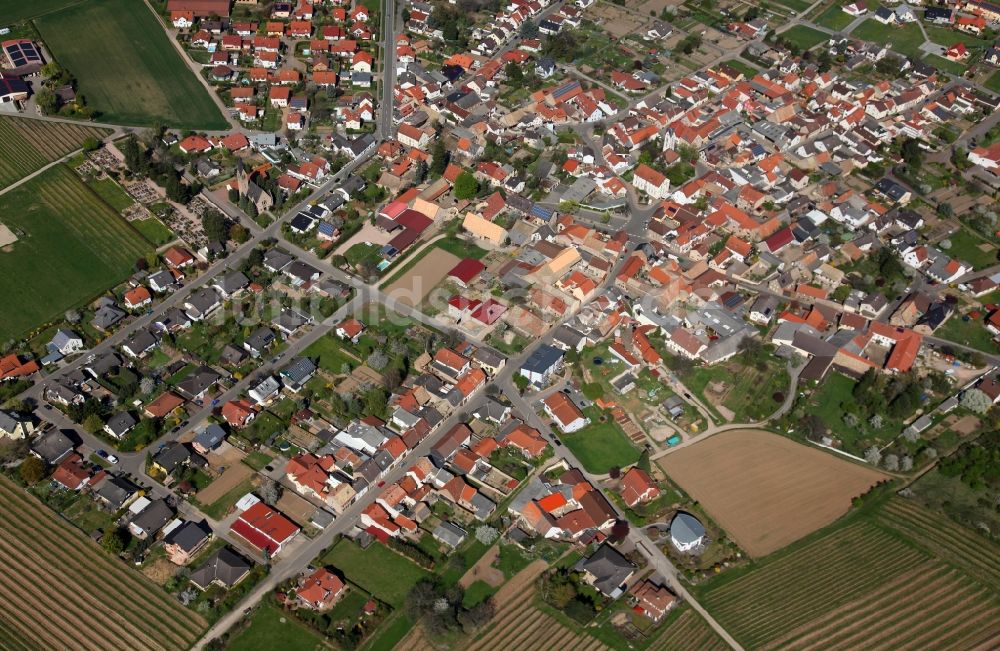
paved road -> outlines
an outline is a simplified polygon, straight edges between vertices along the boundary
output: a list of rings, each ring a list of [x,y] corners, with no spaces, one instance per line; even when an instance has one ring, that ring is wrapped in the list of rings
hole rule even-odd
[[[319,534],[302,546],[296,547],[286,556],[279,555],[270,573],[230,611],[211,627],[192,649],[199,651],[208,642],[222,634],[243,618],[244,611],[256,605],[282,582],[299,574],[339,536],[352,529],[365,508],[375,501],[382,490],[374,486]],[[452,415],[442,421],[433,432],[405,456],[399,464],[382,479],[386,485],[399,481],[416,459],[429,454],[430,450],[458,421],[460,411],[456,410]],[[483,386],[466,403],[473,406],[482,396]]]

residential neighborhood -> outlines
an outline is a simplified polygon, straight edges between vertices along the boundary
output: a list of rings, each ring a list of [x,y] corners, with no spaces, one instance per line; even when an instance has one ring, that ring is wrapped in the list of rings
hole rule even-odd
[[[15,648],[495,648],[734,649],[793,646],[991,648],[1000,640],[996,586],[1000,353],[1000,6],[977,0],[944,3],[526,0],[505,2],[174,0],[85,2],[10,5],[0,28],[0,290],[8,301],[0,327],[0,516],[10,526],[8,606],[0,609],[0,645]],[[930,589],[912,589],[918,572]]]

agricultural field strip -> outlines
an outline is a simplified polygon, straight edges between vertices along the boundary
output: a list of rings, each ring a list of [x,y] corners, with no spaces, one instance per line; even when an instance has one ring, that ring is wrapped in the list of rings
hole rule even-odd
[[[29,173],[42,167],[46,162],[39,152],[26,141],[14,127],[4,120],[0,120],[0,187],[5,187]]]
[[[776,608],[768,613],[769,617],[759,616],[754,618],[752,624],[742,629],[741,634],[759,644],[770,639],[788,626],[808,621],[824,610],[825,606],[823,602],[828,600],[832,604],[848,603],[852,597],[862,591],[871,589],[878,585],[895,571],[900,570],[920,560],[921,554],[913,550],[913,554],[903,558],[894,558],[892,563],[872,574],[855,576],[852,581],[839,583],[835,589],[822,595],[817,594],[813,585],[802,586],[791,594],[783,593],[784,598],[798,606],[798,612],[783,612]],[[817,578],[817,582],[831,578],[835,583],[837,578],[844,575],[846,567],[842,565],[833,572]],[[815,577],[809,575],[810,581]]]
[[[858,590],[876,585],[895,575],[897,570],[926,556],[872,525],[865,523],[851,528],[848,537],[853,539],[860,528],[865,530],[861,548],[871,550],[871,557],[863,559],[873,569],[869,574],[856,572],[860,560],[841,535],[834,534],[818,542],[827,544],[832,537],[840,550],[823,555],[826,545],[812,544],[789,557],[791,561],[770,565],[748,576],[752,581],[738,579],[720,588],[717,597],[710,591],[704,601],[710,610],[717,610],[721,619],[729,622],[742,638],[760,643],[774,636],[768,630],[775,625],[786,629],[814,616],[814,611],[837,606],[848,601]],[[846,568],[852,570],[846,573],[853,579],[842,583],[832,593],[814,590],[816,586],[845,573]],[[796,581],[808,573],[811,581],[791,591],[773,589],[783,585],[788,578]],[[796,613],[781,608],[783,604],[795,604]],[[883,558],[891,558],[892,562],[879,565]],[[817,565],[816,558],[824,558]]]
[[[840,551],[844,545],[857,539],[863,539],[873,533],[872,528],[866,523],[856,523],[844,529],[816,540],[794,553],[767,564],[758,570],[728,582],[710,593],[715,604],[722,606],[730,602],[744,603],[744,592],[772,583],[771,573],[780,571],[780,575],[793,575],[807,569],[816,569],[817,565],[813,558],[805,557],[807,550],[811,556],[830,560],[831,554]],[[779,564],[784,560],[786,567]],[[778,570],[772,569],[778,566]]]
[[[947,649],[973,649],[985,651],[989,649],[995,650],[1000,644],[1000,627],[995,613],[984,612],[972,620],[966,620],[964,630],[960,630],[954,635],[946,637],[937,637],[934,642],[938,648]],[[906,649],[919,649],[912,640],[906,642],[899,648]]]
[[[939,636],[943,626],[950,626],[949,622],[955,622],[955,626],[965,627],[963,614],[975,604],[982,604],[987,590],[979,585],[975,591],[967,591],[963,589],[968,586],[953,585],[944,587],[936,596],[945,603],[938,610],[934,610],[934,598],[924,599],[926,610],[922,609],[904,611],[890,610],[885,613],[886,617],[879,621],[876,634],[869,630],[855,630],[852,635],[833,644],[824,644],[813,647],[826,649],[837,648],[848,650],[862,647],[891,649],[897,648],[899,641],[891,636],[919,632],[918,639],[924,640],[929,636]]]
[[[912,637],[887,641],[886,649],[896,649],[903,645],[916,649],[939,648],[948,648],[937,644],[942,633],[959,629],[967,631],[973,636],[979,633],[985,633],[991,640],[991,646],[995,649],[1000,641],[1000,624],[997,623],[999,610],[994,603],[993,608],[970,610],[972,606],[981,605],[995,595],[982,587],[979,594],[966,597],[963,603],[948,604],[948,608],[933,613],[925,626],[922,622],[923,632]],[[988,626],[978,626],[987,618]]]
[[[116,610],[106,610],[94,594],[69,589],[76,583],[63,566],[47,563],[43,564],[33,555],[25,554],[25,549],[0,538],[0,559],[7,561],[6,566],[29,570],[28,577],[40,577],[47,576],[52,579],[45,588],[46,595],[73,606],[62,610],[62,617],[76,621],[76,630],[88,635],[97,648],[101,648],[98,641],[105,637],[120,639],[133,648],[157,646],[152,638],[133,628],[124,616]],[[25,582],[20,585],[22,590],[36,594],[43,584]],[[37,595],[44,609],[45,595]],[[16,576],[10,572],[9,577]]]
[[[6,118],[21,135],[27,141],[43,156],[50,160],[55,160],[80,148],[85,139],[92,136],[100,139],[112,132],[107,129],[80,124],[52,123],[20,118]]]
[[[972,577],[986,582],[988,586],[994,589],[1000,588],[1000,546],[982,538],[973,541],[968,539],[968,532],[960,526],[947,521],[915,504],[900,499],[890,501],[879,514],[879,523],[916,540],[935,551],[946,552],[940,555],[954,565],[964,570]],[[988,576],[980,576],[983,572]]]
[[[72,648],[77,641],[66,637],[71,632],[55,626],[53,618],[43,614],[44,610],[38,606],[51,607],[51,602],[38,604],[21,590],[9,588],[5,573],[0,579],[0,596],[6,604],[19,604],[20,608],[13,614],[16,620],[8,620],[20,629],[24,635],[36,641],[38,650],[49,647],[55,641],[59,641],[64,648]],[[8,611],[2,616],[9,617]]]
[[[11,651],[34,651],[33,647],[28,646],[17,629],[0,618],[0,646]]]
[[[942,626],[953,615],[963,612],[971,615],[957,627],[950,627],[953,637],[964,640],[976,637],[995,638],[998,634],[980,632],[979,621],[995,621],[1000,610],[988,589],[961,572],[969,568],[932,559],[924,551],[898,539],[896,527],[882,527],[881,514],[877,523],[859,523],[825,537],[790,555],[791,560],[774,562],[782,567],[768,572],[769,566],[720,587],[714,604],[711,592],[706,601],[710,608],[722,608],[722,618],[735,619],[740,636],[757,645],[768,642],[768,648],[843,648],[856,648],[861,643],[874,647],[871,633],[864,623],[878,624],[881,638],[904,630],[919,643],[931,636],[940,636]],[[812,585],[823,585],[826,578],[856,567],[857,560],[850,556],[849,544],[855,541],[862,534],[862,549],[880,549],[883,557],[893,559],[890,565],[874,566],[872,576],[838,586],[835,593],[823,592],[821,601],[808,602],[809,589],[791,592],[776,589],[783,586],[783,579],[799,576],[808,568]],[[811,617],[832,605],[836,608],[817,620],[808,621],[778,638],[768,634],[774,623],[778,626]],[[921,591],[910,596],[910,601],[901,601],[894,592],[904,588],[907,581],[921,583]],[[849,596],[883,580],[890,581],[860,601],[850,602]],[[953,595],[946,607],[927,618],[926,611],[939,600],[941,594]],[[753,596],[754,592],[780,594],[780,602]],[[758,612],[762,604],[773,608],[774,618]],[[851,620],[846,629],[842,628],[831,638],[829,632],[844,621]],[[815,558],[824,558],[820,573],[816,574]],[[941,525],[926,521],[927,529],[936,530]],[[796,604],[797,612],[788,612],[785,604]],[[893,574],[892,569],[908,567],[910,571]],[[738,601],[753,604],[748,608],[735,607]],[[893,647],[901,642],[898,633],[890,642]],[[830,546],[831,542],[844,551],[838,554]],[[927,517],[914,507],[910,507],[917,516]],[[742,628],[738,625],[745,616],[747,626]],[[837,608],[841,596],[849,599]],[[734,606],[731,613],[724,613],[728,606]],[[926,585],[928,577],[933,577],[931,586]],[[914,569],[914,559],[922,562]],[[818,642],[805,644],[818,636]],[[869,614],[857,619],[861,612]]]
[[[193,640],[206,624],[201,617],[183,608],[153,584],[144,585],[139,577],[122,572],[123,568],[94,550],[84,546],[90,544],[86,539],[49,513],[45,519],[55,524],[49,528],[31,509],[47,508],[42,504],[30,502],[28,497],[10,489],[0,481],[0,511],[13,508],[21,518],[5,518],[8,527],[15,529],[27,538],[42,539],[53,546],[40,546],[35,552],[48,557],[58,563],[69,563],[90,575],[90,570],[105,569],[110,571],[96,574],[106,585],[125,598],[125,605],[132,605],[138,614],[162,614],[160,622],[167,625],[165,632],[175,631],[188,634],[181,639],[188,641]],[[161,613],[156,609],[142,610],[143,597],[158,603],[168,612]],[[60,527],[68,534],[61,538],[55,534]],[[178,619],[188,626],[176,628]],[[9,497],[16,497],[21,507],[11,501]],[[57,557],[52,550],[59,549],[63,554]],[[79,561],[83,557],[89,561],[86,565]],[[166,615],[173,614],[173,619]]]
[[[143,598],[158,597],[159,589],[143,594],[133,591],[129,585],[115,580],[114,571],[121,572],[122,568],[111,568],[112,572],[94,575],[88,570],[92,567],[81,563],[78,554],[72,554],[63,547],[61,557],[41,550],[39,554],[53,566],[61,563],[72,568],[97,583],[104,579],[102,587],[114,593],[118,589],[120,595],[126,598],[125,602],[133,608],[124,608],[125,604],[117,604],[125,610],[132,610],[131,614],[138,615],[138,620],[177,642],[190,643],[200,629],[194,631],[185,630],[181,633],[171,628],[172,620],[159,618],[152,620],[145,617],[161,614],[155,609],[143,610]],[[41,538],[46,538],[44,527],[32,530],[18,528],[18,523],[11,522],[11,526],[22,534],[42,533]],[[171,609],[187,614],[180,606],[169,601],[165,594],[161,594]],[[52,542],[57,548],[60,541],[49,538],[45,542]],[[94,552],[84,555],[97,556]],[[79,552],[79,547],[74,545]]]
[[[788,644],[783,648],[850,648],[851,641],[867,634],[864,645],[873,645],[875,640],[872,627],[877,629],[879,635],[897,628],[901,619],[905,624],[913,624],[914,619],[926,618],[935,603],[940,601],[943,593],[949,595],[949,607],[952,595],[959,596],[965,593],[968,586],[957,572],[935,562],[939,566],[931,572],[907,573],[903,575],[909,582],[894,582],[892,591],[881,591],[877,602],[862,600],[849,604],[850,609],[834,619],[823,617],[818,620],[819,628],[814,628],[808,639],[799,639]],[[920,585],[919,592],[912,589],[914,585]],[[916,630],[923,626],[922,622],[916,625]]]
[[[845,620],[849,620],[852,627],[856,623],[867,620],[868,616],[858,619],[854,619],[859,611],[876,613],[871,607],[880,605],[887,598],[896,599],[899,588],[908,584],[939,581],[947,572],[947,568],[937,567],[933,577],[924,576],[924,563],[918,568],[902,574],[860,600],[847,603],[808,623],[768,643],[765,648],[772,648],[805,644],[819,636],[827,635],[829,627],[839,625]],[[821,637],[821,641],[825,643],[826,638]]]
[[[501,606],[489,629],[481,634],[479,641],[470,645],[468,651],[479,651],[485,644],[490,634],[506,625],[519,616],[526,612],[531,605],[527,600],[520,603],[510,602],[513,607],[507,608]]]
[[[781,610],[780,604],[773,604],[775,608],[762,613],[758,610],[748,621],[738,621],[737,627],[746,638],[761,642],[770,639],[779,631],[787,630],[787,626],[794,626],[810,620],[818,613],[825,609],[824,601],[828,601],[831,606],[847,603],[859,591],[873,588],[894,571],[920,559],[919,553],[914,553],[903,558],[895,559],[878,572],[867,575],[849,575],[851,579],[841,582],[837,580],[844,575],[848,558],[842,558],[845,563],[821,575],[809,574],[810,584],[800,585],[789,592],[782,592],[781,597],[787,604],[795,604],[795,611]],[[836,586],[822,596],[816,594],[813,585],[823,585],[828,580]],[[763,597],[762,601],[768,601],[767,597]]]
[[[727,645],[708,627],[694,611],[688,610],[672,623],[660,638],[649,647],[650,651],[688,651],[692,649],[698,649],[699,651],[728,649]]]
[[[604,647],[599,640],[588,635],[581,635],[570,629],[540,610],[536,609],[530,600],[515,605],[511,608],[501,608],[499,615],[490,628],[477,642],[469,647],[469,651],[476,651],[487,648],[540,649],[553,640],[553,632],[558,633],[557,639],[561,640],[570,637],[576,642],[572,647],[581,650]],[[544,640],[528,636],[544,632]],[[581,646],[580,639],[588,639],[588,644]],[[557,648],[553,643],[552,648]]]
[[[90,136],[101,138],[110,131],[91,126],[43,122],[24,119],[0,116],[0,187],[4,187],[43,167],[48,163],[79,149],[85,139]]]
[[[145,247],[137,243],[111,242],[101,225],[97,225],[81,216],[66,222],[83,237],[87,239],[92,251],[105,258],[127,258],[134,259],[145,255]],[[50,205],[57,206],[66,199],[66,192],[72,189],[72,184],[66,179],[62,179],[56,188],[49,184],[42,185],[38,196],[43,200],[48,201]],[[117,219],[109,223],[114,224],[114,230],[123,233],[134,230],[123,220]],[[88,197],[90,205],[104,209],[105,205],[101,199],[88,188]]]

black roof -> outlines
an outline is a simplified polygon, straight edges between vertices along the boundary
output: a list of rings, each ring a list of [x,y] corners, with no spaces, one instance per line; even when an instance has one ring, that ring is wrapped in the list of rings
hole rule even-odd
[[[204,540],[212,534],[211,530],[207,523],[204,522],[186,521],[174,529],[164,537],[164,544],[175,544],[187,553],[194,549]]]

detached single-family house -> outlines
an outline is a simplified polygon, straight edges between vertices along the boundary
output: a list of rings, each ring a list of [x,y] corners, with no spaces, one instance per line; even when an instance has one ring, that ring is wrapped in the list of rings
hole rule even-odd
[[[543,400],[543,406],[546,413],[550,416],[561,431],[565,433],[571,433],[579,430],[587,425],[589,421],[571,399],[561,392],[555,392]]]

